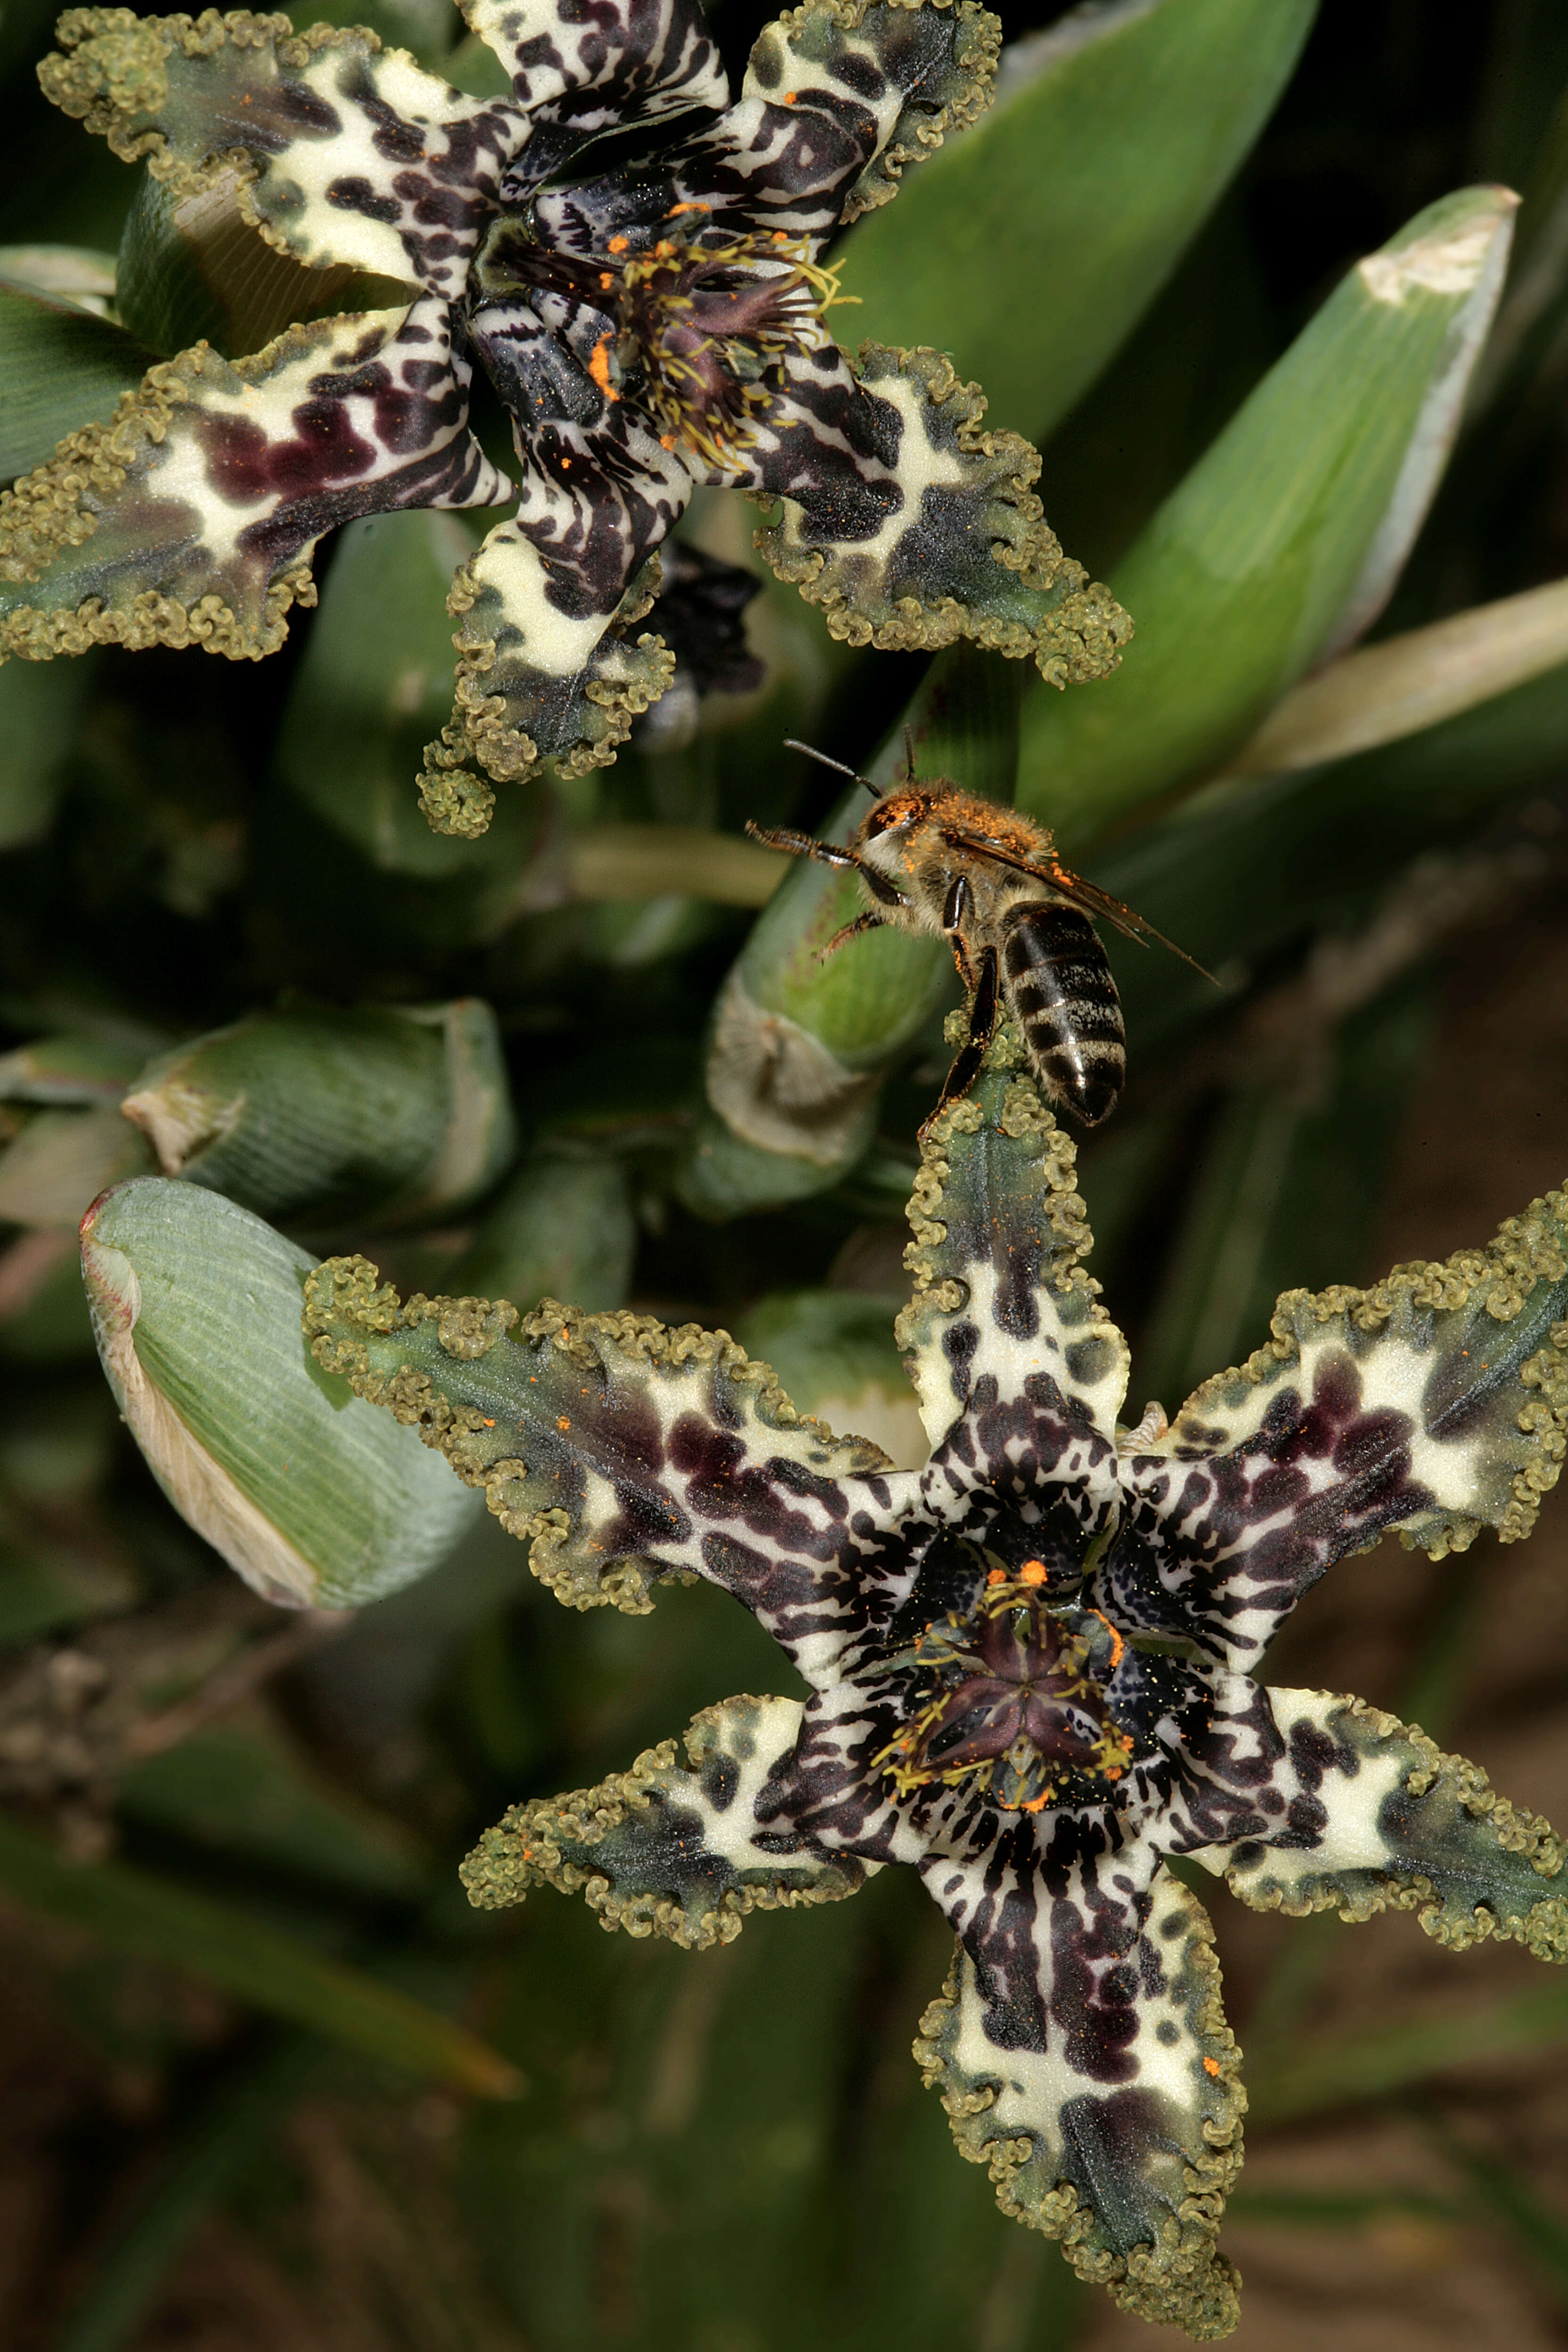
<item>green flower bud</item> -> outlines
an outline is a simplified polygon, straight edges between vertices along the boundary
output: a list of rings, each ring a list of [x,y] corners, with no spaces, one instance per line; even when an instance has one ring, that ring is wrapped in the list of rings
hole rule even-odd
[[[152,1065],[121,1108],[152,1142],[163,1171],[217,1192],[278,1221],[320,1229],[364,1221],[407,1223],[458,1205],[493,1184],[512,1154],[515,1125],[494,1015],[488,1004],[470,999],[430,1008],[343,1011],[305,1008],[258,1013],[170,1053]]]
[[[144,1177],[108,1192],[89,1209],[80,1229],[83,1274],[100,1359],[125,1420],[166,1496],[252,1588],[280,1606],[358,1606],[412,1580],[438,1562],[475,1512],[475,1498],[413,1432],[353,1397],[347,1381],[320,1371],[300,1338],[301,1287],[315,1261],[241,1206],[195,1186]]]

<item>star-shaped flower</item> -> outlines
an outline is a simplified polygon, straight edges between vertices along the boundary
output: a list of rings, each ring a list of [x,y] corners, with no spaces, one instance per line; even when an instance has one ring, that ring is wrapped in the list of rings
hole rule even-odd
[[[516,511],[457,572],[448,607],[459,623],[456,712],[428,753],[423,799],[439,829],[473,834],[489,823],[493,780],[525,779],[549,756],[572,773],[605,761],[669,682],[674,657],[642,621],[658,586],[657,551],[699,484],[735,487],[781,512],[757,543],[843,637],[889,647],[938,646],[963,635],[1036,661],[1058,685],[1110,671],[1130,626],[1113,599],[1061,554],[1032,489],[1039,458],[1016,435],[983,430],[984,401],[938,352],[866,346],[851,364],[825,323],[837,284],[818,256],[836,229],[894,194],[902,171],[988,104],[1000,37],[977,0],[811,0],[763,32],[734,103],[697,0],[467,0],[466,16],[510,74],[510,99],[466,97],[369,34],[240,13],[142,18],[123,8],[68,10],[40,76],[47,94],[187,201],[230,202],[300,269],[301,310],[374,275],[388,307],[301,324],[232,364],[204,344],[154,368],[108,424],[75,435],[0,502],[0,649],[38,658],[99,643],[189,645],[258,657],[279,644],[289,603],[312,600],[309,556],[321,534],[353,517],[406,506],[495,507],[513,492],[468,429],[470,375],[477,357],[510,415],[520,477]],[[584,149],[598,133],[686,117],[668,144],[591,174]]]
[[[568,1603],[641,1609],[661,1578],[696,1575],[723,1585],[771,1631],[810,1687],[808,1699],[740,1697],[706,1710],[689,1728],[598,1789],[514,1808],[464,1866],[473,1901],[504,1906],[541,1879],[584,1892],[605,1923],[703,1947],[732,1937],[749,1907],[846,1896],[883,1864],[912,1864],[958,1932],[954,1966],[915,2047],[966,2155],[988,2162],[1005,2210],[1061,2240],[1074,2265],[1133,2310],[1209,2338],[1236,2324],[1236,2276],[1214,2241],[1239,2156],[1243,2094],[1206,1914],[1166,1863],[1188,1855],[1256,1907],[1412,1908],[1428,1933],[1459,1949],[1491,1933],[1568,1958],[1568,1871],[1562,1842],[1423,1735],[1352,1696],[1262,1685],[1253,1672],[1280,1622],[1325,1569],[1392,1530],[1436,1556],[1489,1528],[1517,1539],[1557,1475],[1568,1427],[1568,1195],[1555,1193],[1505,1225],[1490,1249],[1399,1269],[1373,1289],[1287,1294],[1258,1353],[1201,1387],[1174,1417],[1120,1426],[1129,1354],[1082,1267],[1089,1244],[1069,1140],[1048,1115],[1008,1029],[973,1092],[935,1120],[911,1207],[914,1297],[900,1324],[933,1452],[923,1471],[896,1473],[874,1447],[805,1421],[725,1335],[545,1307],[527,1318],[479,1301],[397,1303],[363,1260],[334,1261],[312,1276],[306,1318],[319,1360],[425,1431],[533,1549],[534,1569]]]

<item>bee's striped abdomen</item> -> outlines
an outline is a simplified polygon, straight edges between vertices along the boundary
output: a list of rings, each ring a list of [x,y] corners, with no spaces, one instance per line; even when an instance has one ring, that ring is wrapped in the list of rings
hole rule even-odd
[[[1118,994],[1101,944],[1087,918],[1073,908],[1042,900],[1019,905],[1005,919],[1001,955],[1003,983],[1035,1068],[1049,1096],[1088,1126],[1105,1118],[1114,1106],[1125,1079],[1125,1035]]]

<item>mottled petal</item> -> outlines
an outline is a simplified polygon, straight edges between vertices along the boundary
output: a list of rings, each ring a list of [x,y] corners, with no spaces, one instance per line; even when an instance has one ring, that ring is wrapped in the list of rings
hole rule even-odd
[[[198,644],[234,656],[259,656],[281,644],[290,602],[313,602],[309,554],[322,533],[358,516],[412,506],[494,505],[510,491],[467,428],[469,364],[451,349],[447,306],[426,298],[407,310],[365,313],[292,328],[257,355],[230,363],[204,344],[153,369],[107,424],[68,436],[53,459],[0,499],[0,650],[38,658],[106,641],[132,646]]]
[[[1496,1796],[1484,1774],[1462,1759],[1443,1755],[1426,1735],[1358,1699],[1313,1691],[1277,1688],[1268,1693],[1283,1750],[1275,1782],[1290,1790],[1288,1808],[1233,1844],[1195,1853],[1194,1858],[1226,1879],[1232,1892],[1254,1908],[1301,1913],[1331,1907],[1358,1921],[1384,1907],[1414,1910],[1427,1934],[1459,1950],[1490,1935],[1521,1942],[1542,1960],[1568,1961],[1568,1853],[1547,1822]]]
[[[197,192],[245,157],[238,194],[243,213],[275,244],[310,265],[351,265],[456,297],[479,237],[495,210],[502,169],[528,135],[527,120],[514,105],[463,96],[364,29],[317,26],[297,35],[286,17],[236,14],[140,17],[127,8],[76,9],[59,19],[59,52],[38,69],[44,91],[68,113],[83,119],[127,161],[145,157],[152,172],[182,196]]]
[[[495,1909],[521,1901],[531,1885],[547,1882],[570,1894],[581,1889],[604,1925],[702,1948],[734,1938],[746,1911],[836,1900],[857,1891],[876,1865],[826,1852],[775,1821],[769,1808],[773,1777],[793,1750],[803,1710],[791,1699],[742,1697],[703,1710],[693,1721],[684,1739],[689,1769],[680,1769],[673,1739],[640,1756],[630,1771],[587,1790],[514,1806],[465,1861],[460,1874],[476,1906]]]
[[[909,1213],[916,1238],[908,1254],[916,1286],[896,1328],[917,1388],[934,1456],[922,1476],[931,1507],[948,1520],[963,1520],[976,1495],[1018,1515],[1027,1530],[1064,1510],[1070,1516],[1075,1556],[1120,1500],[1112,1437],[1128,1376],[1126,1344],[1098,1302],[1097,1286],[1080,1269],[1092,1242],[1077,1193],[1073,1147],[1049,1114],[1025,1066],[1016,1031],[1008,1024],[994,1042],[972,1092],[943,1112],[928,1135]]]
[[[1128,1627],[1182,1628],[1234,1664],[1251,1664],[1303,1591],[1336,1559],[1368,1548],[1391,1529],[1436,1557],[1468,1545],[1484,1526],[1510,1542],[1529,1533],[1542,1496],[1557,1481],[1568,1435],[1568,1199],[1556,1192],[1504,1224],[1489,1250],[1399,1268],[1374,1288],[1288,1293],[1278,1302],[1269,1346],[1195,1391],[1161,1442],[1122,1462],[1133,1507],[1102,1574],[1102,1604]]]
[[[900,1524],[916,1498],[913,1478],[890,1471],[879,1449],[858,1439],[837,1440],[818,1423],[798,1417],[768,1372],[725,1335],[624,1314],[583,1316],[548,1302],[520,1321],[515,1307],[477,1300],[398,1299],[363,1258],[330,1260],[309,1279],[305,1328],[319,1361],[413,1424],[486,1495],[508,1531],[531,1538],[533,1570],[569,1605],[647,1609],[649,1585],[673,1573],[718,1582],[751,1609],[812,1682],[830,1682],[839,1657],[889,1622],[911,1580]]]
[[[1033,490],[1039,457],[1018,435],[984,430],[984,400],[976,386],[963,384],[943,354],[865,344],[853,369],[823,352],[795,366],[743,478],[763,491],[780,488],[784,516],[756,541],[776,573],[820,607],[834,636],[892,650],[931,649],[965,638],[1011,656],[1033,656],[1043,676],[1058,686],[1104,677],[1115,668],[1132,625],[1112,596],[1064,555]],[[843,496],[847,457],[859,487],[851,501]]]
[[[1238,2053],[1223,2015],[1209,1921],[1198,1903],[1141,1845],[1106,1853],[1094,1825],[1059,1815],[1032,1850],[1031,1825],[1021,1823],[985,1860],[959,1868],[933,1856],[922,1874],[960,1929],[958,1951],[942,1996],[925,2013],[915,2052],[927,2083],[940,2089],[962,2153],[990,2167],[1003,2210],[1062,2242],[1079,2274],[1106,2285],[1123,2306],[1205,2339],[1226,2334],[1237,2322],[1236,2276],[1213,2242],[1226,2197],[1241,2162]]]
[[[972,123],[990,102],[999,46],[998,20],[968,0],[811,0],[763,29],[752,51],[740,100],[719,120],[636,173],[616,173],[547,193],[538,206],[543,235],[572,251],[599,250],[617,232],[639,240],[674,215],[726,235],[776,229],[816,248],[839,226],[894,195],[904,166],[936,150],[948,129]]]
[[[526,304],[488,305],[471,322],[476,345],[519,424],[521,492],[517,515],[493,531],[474,561],[458,572],[450,600],[459,658],[455,717],[430,757],[437,778],[473,765],[496,781],[526,780],[547,757],[573,775],[611,761],[636,717],[659,698],[673,674],[674,659],[656,633],[636,629],[651,607],[658,579],[649,562],[691,495],[691,475],[624,404],[609,404]],[[445,830],[482,831],[493,796],[471,778],[462,804],[479,821],[446,822],[437,787],[425,785],[426,810]]]
[[[606,127],[695,107],[723,108],[729,87],[700,0],[597,0],[568,9],[558,0],[459,0],[468,25],[491,47],[511,77],[515,99],[535,122],[561,126],[579,137]],[[539,142],[554,157],[563,152],[560,141],[546,137]],[[525,173],[535,165],[531,155],[524,159]]]
[[[945,1821],[956,1801],[952,1791],[938,1788],[928,1808],[896,1801],[879,1760],[898,1734],[901,1721],[889,1692],[841,1682],[815,1694],[805,1708],[795,1752],[771,1795],[779,1818],[827,1850],[877,1863],[921,1861],[933,1826]]]

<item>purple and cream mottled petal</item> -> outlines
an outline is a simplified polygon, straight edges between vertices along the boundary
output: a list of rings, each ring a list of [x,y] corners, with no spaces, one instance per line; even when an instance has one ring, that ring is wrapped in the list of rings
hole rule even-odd
[[[363,1259],[332,1259],[308,1283],[306,1329],[319,1361],[418,1428],[488,1499],[510,1532],[531,1538],[533,1571],[570,1605],[647,1609],[650,1586],[673,1575],[719,1583],[752,1612],[812,1684],[831,1685],[842,1658],[887,1627],[911,1581],[907,1528],[917,1485],[864,1440],[837,1440],[819,1423],[798,1417],[768,1372],[724,1334],[663,1325],[628,1314],[584,1316],[549,1302],[520,1321],[513,1307],[479,1300],[398,1299]]]
[[[747,1911],[837,1900],[858,1891],[876,1867],[842,1853],[830,1853],[777,1821],[771,1801],[775,1777],[788,1767],[803,1713],[795,1700],[741,1696],[700,1712],[685,1734],[686,1767],[681,1767],[673,1739],[640,1756],[631,1769],[587,1790],[513,1806],[467,1859],[460,1874],[475,1906],[494,1909],[519,1903],[534,1884],[551,1884],[570,1894],[581,1890],[605,1928],[620,1927],[636,1937],[656,1934],[702,1949],[734,1938]]]
[[[1036,1845],[1032,1823],[1023,1822],[984,1860],[961,1870],[933,1857],[922,1869],[928,1885],[959,1927],[959,1948],[943,1994],[924,2015],[915,2053],[928,2084],[940,2090],[961,2148],[990,2168],[1003,2210],[1062,2241],[1072,2264],[1142,2317],[1177,2325],[1201,2339],[1226,2334],[1236,2324],[1236,2277],[1214,2243],[1225,2200],[1241,2160],[1238,2053],[1223,2015],[1210,1927],[1202,1908],[1143,1843],[1110,1851],[1096,1820],[1047,1815]]]
[[[1268,1694],[1283,1749],[1275,1781],[1290,1785],[1289,1806],[1230,1844],[1195,1852],[1193,1858],[1225,1878],[1231,1891],[1253,1908],[1303,1913],[1331,1907],[1357,1921],[1386,1907],[1414,1910],[1424,1930],[1451,1948],[1463,1949],[1489,1935],[1522,1943],[1540,1959],[1568,1962],[1568,1852],[1546,1822],[1497,1797],[1485,1775],[1463,1759],[1444,1755],[1425,1734],[1360,1700],[1316,1691],[1274,1688]]]
[[[1461,1252],[1445,1264],[1402,1266],[1374,1288],[1289,1293],[1278,1302],[1270,1343],[1239,1369],[1211,1380],[1189,1399],[1160,1442],[1122,1460],[1131,1509],[1102,1574],[1103,1605],[1127,1625],[1158,1632],[1179,1620],[1186,1633],[1234,1664],[1252,1664],[1302,1592],[1333,1562],[1393,1531],[1436,1557],[1468,1545],[1485,1526],[1513,1541],[1530,1531],[1542,1496],[1555,1483],[1568,1442],[1568,1197],[1557,1192],[1505,1223],[1488,1251]]]
[[[989,104],[998,50],[998,22],[970,0],[816,0],[766,26],[753,47],[740,99],[719,119],[634,173],[615,173],[548,193],[539,205],[543,235],[570,251],[601,251],[611,235],[625,234],[640,243],[680,207],[690,235],[694,215],[706,215],[703,229],[726,236],[773,229],[816,250],[839,225],[892,196],[903,168],[938,148],[947,129],[969,123]]]
[[[459,0],[469,27],[489,46],[511,77],[515,100],[535,122],[559,127],[580,138],[607,127],[694,108],[722,109],[729,100],[728,83],[700,0],[574,0],[570,7],[556,0]],[[558,155],[560,143],[547,135],[540,143]],[[524,172],[532,169],[532,156],[523,160]]]
[[[426,297],[406,310],[359,314],[292,328],[257,355],[230,364],[204,344],[153,369],[106,425],[68,436],[52,460],[0,496],[0,649],[38,658],[106,641],[128,646],[201,644],[234,657],[258,657],[281,643],[290,602],[313,602],[309,555],[321,534],[356,517],[413,506],[495,505],[510,491],[468,429],[468,362],[453,351],[447,306]]]
[[[502,172],[530,135],[526,117],[514,104],[464,96],[364,29],[316,26],[296,35],[284,16],[139,17],[125,8],[68,10],[59,22],[60,51],[39,68],[45,93],[131,160],[145,157],[153,174],[183,195],[198,191],[243,156],[240,206],[272,242],[310,266],[352,266],[458,298],[479,237],[496,211]]]
[[[934,1453],[922,1477],[929,1507],[945,1521],[966,1524],[977,1512],[1007,1510],[1027,1526],[1068,1511],[1079,1539],[1103,1529],[1120,1502],[1113,1432],[1127,1381],[1127,1346],[1097,1301],[1097,1286],[1080,1269],[1092,1244],[1075,1182],[1074,1148],[1041,1102],[1012,1024],[1003,1025],[972,1092],[942,1114],[926,1139],[909,1214],[916,1237],[906,1257],[915,1277],[913,1297],[897,1325]]]

